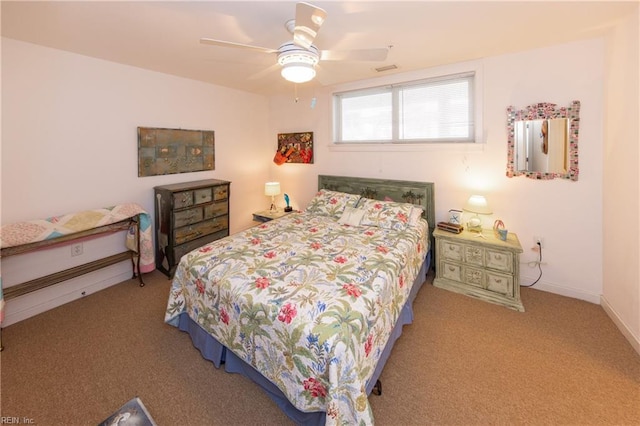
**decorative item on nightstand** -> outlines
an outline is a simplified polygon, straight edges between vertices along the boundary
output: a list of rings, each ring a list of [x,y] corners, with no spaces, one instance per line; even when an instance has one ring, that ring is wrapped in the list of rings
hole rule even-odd
[[[276,211],[275,198],[275,196],[280,194],[281,190],[280,189],[280,183],[278,182],[268,182],[266,183],[265,184],[265,195],[267,196],[271,196],[271,202],[270,211]]]
[[[488,205],[487,201],[485,197],[480,195],[472,195],[467,201],[464,206],[463,210],[475,214],[467,221],[467,230],[474,232],[482,232],[482,218],[478,215],[489,215],[493,213],[491,209]]]
[[[503,241],[507,241],[508,231],[505,227],[505,226],[502,220],[495,220],[493,228],[495,233],[496,237]]]
[[[462,225],[462,210],[450,209],[448,212],[449,218],[448,222],[452,224],[458,225]]]
[[[292,212],[293,208],[290,205],[290,199],[287,193],[284,194],[284,198],[286,205],[285,209],[284,207],[284,212]]]

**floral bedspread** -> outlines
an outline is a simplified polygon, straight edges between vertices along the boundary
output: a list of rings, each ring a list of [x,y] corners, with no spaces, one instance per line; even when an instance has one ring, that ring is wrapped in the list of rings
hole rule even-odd
[[[285,217],[262,224],[194,250],[183,257],[175,273],[165,317],[166,322],[177,326],[179,314],[185,312],[205,330],[280,388],[295,407],[304,412],[323,411],[327,412],[327,424],[373,424],[373,419],[365,388],[372,375],[428,250],[428,227],[425,220],[400,232],[373,226],[353,227],[339,224],[334,218],[306,213],[292,213]]]

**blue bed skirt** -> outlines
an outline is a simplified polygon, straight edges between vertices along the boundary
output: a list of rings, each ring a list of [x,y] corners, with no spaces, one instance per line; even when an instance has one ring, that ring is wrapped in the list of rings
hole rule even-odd
[[[312,425],[325,425],[326,412],[302,412],[292,405],[278,387],[268,380],[251,366],[242,360],[215,339],[190,318],[187,313],[182,313],[179,317],[178,328],[189,334],[195,347],[200,350],[203,358],[211,361],[218,369],[223,364],[226,372],[242,374],[257,383],[282,410],[286,414],[297,424]],[[414,315],[412,305],[418,292],[425,281],[431,261],[431,252],[430,250],[415,281],[406,304],[402,310],[372,377],[366,387],[366,392],[370,394],[381,374],[395,342],[401,336],[403,326],[413,322]]]

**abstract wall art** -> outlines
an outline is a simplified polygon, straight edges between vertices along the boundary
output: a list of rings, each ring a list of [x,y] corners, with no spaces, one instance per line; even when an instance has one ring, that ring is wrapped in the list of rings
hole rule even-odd
[[[138,176],[141,177],[202,171],[215,170],[215,142],[214,131],[156,128],[138,127]]]

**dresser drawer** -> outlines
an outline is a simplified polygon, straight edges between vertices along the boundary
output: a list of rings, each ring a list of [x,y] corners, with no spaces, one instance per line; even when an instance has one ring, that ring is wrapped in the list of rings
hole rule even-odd
[[[228,186],[218,186],[213,188],[214,194],[214,200],[218,201],[222,200],[226,200],[228,197]]]
[[[194,205],[193,191],[183,191],[185,192],[180,192],[173,194],[173,204],[175,209],[180,209],[192,206]]]
[[[204,218],[211,218],[228,214],[228,202],[217,202],[204,207]]]
[[[228,216],[223,216],[204,221],[191,225],[179,228],[176,228],[174,238],[176,246],[200,237],[206,235],[228,228]]]
[[[490,249],[486,249],[485,251],[486,267],[506,272],[513,272],[513,254],[509,252],[505,251],[496,250]]]
[[[194,200],[195,204],[201,204],[211,202],[213,199],[212,188],[204,188],[202,189],[194,190]]]
[[[195,223],[203,220],[204,216],[203,213],[203,209],[200,207],[184,210],[174,212],[174,221],[175,227],[181,227]]]
[[[176,260],[178,264],[182,256],[209,243],[217,240],[227,236],[228,234],[227,230],[224,230],[211,234],[205,236],[178,246],[174,247],[174,257]]]

